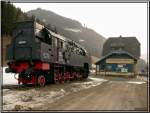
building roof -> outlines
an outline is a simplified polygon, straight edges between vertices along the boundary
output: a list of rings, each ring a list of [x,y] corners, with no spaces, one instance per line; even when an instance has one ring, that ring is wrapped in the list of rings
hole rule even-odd
[[[103,60],[113,54],[119,54],[117,55],[121,54],[125,54],[136,60],[138,60],[138,59],[128,52],[121,50],[115,50],[117,51],[113,51],[108,54],[104,56],[94,64],[98,64]]]
[[[115,50],[119,50],[120,48],[125,51],[133,55],[134,57],[139,58],[140,56],[140,44],[136,37],[123,37],[119,36],[121,37],[111,37],[107,39],[103,46],[103,50],[102,55],[104,56]]]

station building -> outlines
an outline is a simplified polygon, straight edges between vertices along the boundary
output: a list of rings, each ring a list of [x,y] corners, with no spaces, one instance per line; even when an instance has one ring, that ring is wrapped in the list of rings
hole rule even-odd
[[[112,37],[107,39],[103,46],[103,48],[102,57],[95,63],[96,65],[96,74],[99,75],[127,75],[132,76],[136,75],[136,65],[138,60],[140,56],[140,44],[136,38],[137,37],[123,37],[119,36],[121,37]]]

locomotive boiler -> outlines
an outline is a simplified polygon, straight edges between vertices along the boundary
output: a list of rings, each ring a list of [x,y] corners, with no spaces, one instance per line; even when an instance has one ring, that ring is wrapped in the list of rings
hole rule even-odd
[[[5,71],[8,73],[11,73],[18,74],[18,84],[30,84],[43,86],[48,83],[58,83],[56,82],[62,83],[66,81],[70,81],[70,80],[87,78],[89,73],[89,70],[90,58],[87,51],[80,45],[78,43],[58,34],[58,33],[54,32],[43,25],[38,23],[35,21],[21,21],[23,22],[19,22],[15,23],[12,36],[12,40],[10,44],[8,45],[7,50],[7,58],[8,62],[7,63],[8,67]]]

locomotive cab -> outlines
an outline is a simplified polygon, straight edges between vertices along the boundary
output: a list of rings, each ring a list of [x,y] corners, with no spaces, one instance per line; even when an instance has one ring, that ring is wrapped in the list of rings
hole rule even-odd
[[[22,22],[17,22],[13,30],[12,41],[10,45],[8,47],[7,59],[10,61],[18,60],[50,60],[50,57],[49,59],[45,58],[47,59],[42,58],[43,56],[47,56],[45,55],[41,56],[41,52],[45,51],[43,50],[41,50],[41,46],[45,45],[47,47],[43,47],[44,49],[48,48],[48,50],[51,50],[51,47],[50,47],[52,43],[52,37],[50,33],[45,27],[33,21],[26,21]],[[48,53],[48,51],[44,52],[47,53]],[[46,55],[48,56],[50,56],[51,55]]]
[[[19,22],[15,23],[12,35],[12,39],[11,43],[8,47],[7,59],[12,61],[19,60],[32,60],[30,59],[34,58],[34,54],[33,49],[34,51],[35,44],[33,40],[34,40],[34,23],[31,21],[26,21],[24,22]]]

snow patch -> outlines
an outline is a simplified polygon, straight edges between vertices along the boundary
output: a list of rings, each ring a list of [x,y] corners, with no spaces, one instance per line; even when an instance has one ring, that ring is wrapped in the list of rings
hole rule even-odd
[[[89,79],[94,80],[92,81],[96,81],[103,82],[108,81],[108,80],[100,78],[89,77]]]
[[[137,84],[142,84],[147,82],[139,81],[130,81],[126,83]]]
[[[83,32],[79,29],[70,28],[66,28],[64,29],[70,31],[75,32]]]
[[[108,81],[104,79],[98,78],[89,77],[89,79],[93,80],[88,82],[75,83],[71,84],[72,88],[70,89],[74,92],[75,92],[79,91],[83,89],[86,89],[97,86],[103,83],[103,82]]]
[[[145,81],[148,81],[148,77],[144,76],[137,76],[137,79]]]
[[[71,90],[74,92],[75,92],[79,91],[83,89],[87,89],[101,84],[103,82],[87,82],[83,83],[76,83],[72,84],[72,86]]]
[[[53,102],[58,99],[62,98],[66,93],[67,92],[63,89],[58,90],[60,91],[50,91],[42,92],[38,90],[32,89],[31,90],[23,91],[12,91],[12,92],[8,94],[5,92],[9,90],[6,90],[2,93],[4,93],[3,98],[3,110],[31,110],[33,107],[37,107],[43,105],[43,103],[49,103]]]
[[[59,99],[64,96],[66,92],[64,92],[66,91],[62,89],[59,91],[54,91],[50,92],[49,98],[52,98],[56,100],[57,99]]]
[[[80,39],[79,42],[84,42],[86,40]]]
[[[18,82],[14,77],[14,73],[5,73],[5,69],[8,67],[3,67],[3,78],[2,76],[3,81],[3,85],[14,84],[18,84]],[[18,75],[15,76],[18,77]]]

